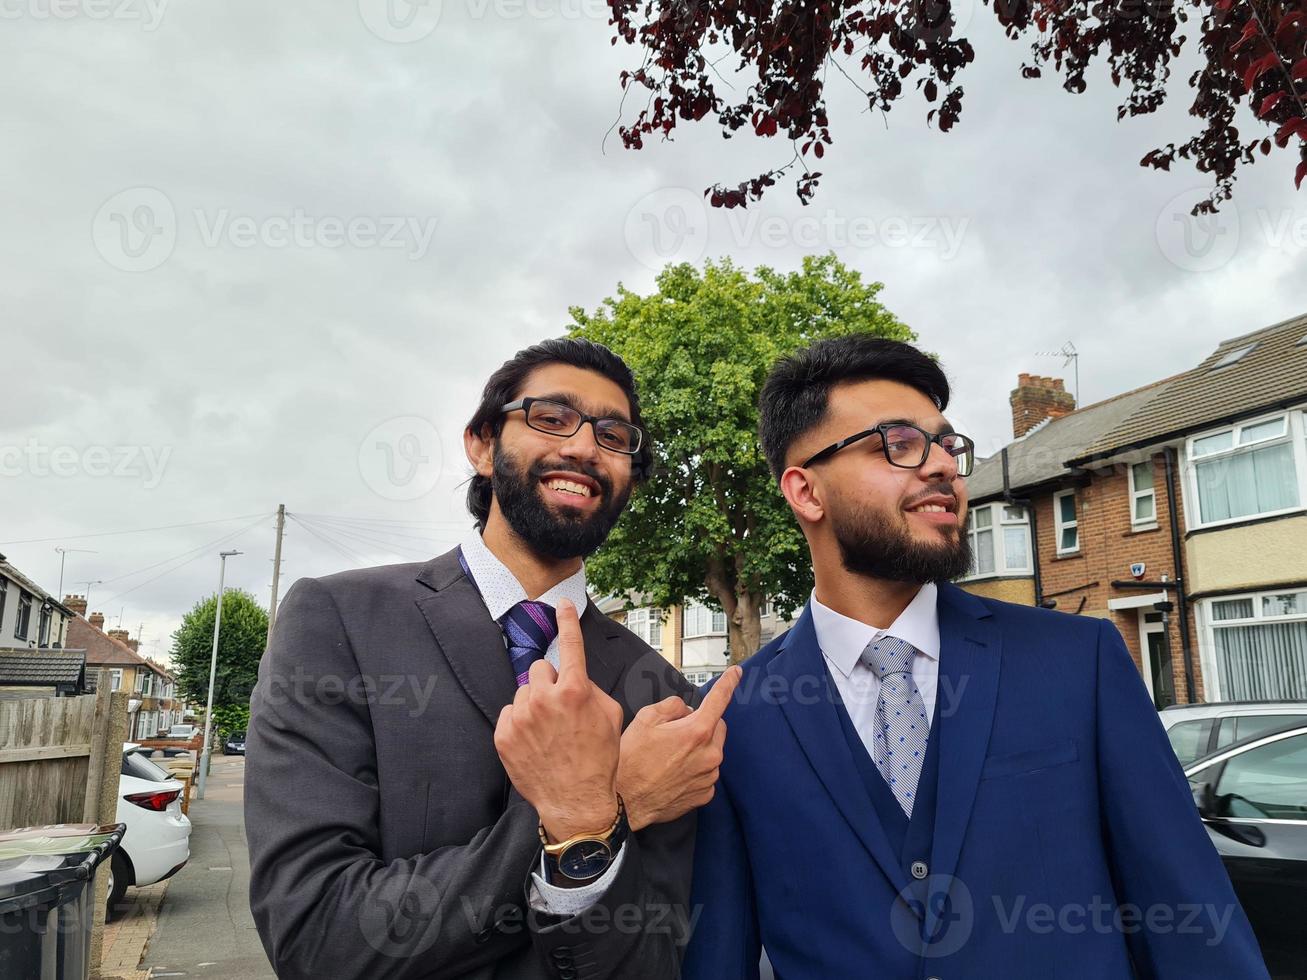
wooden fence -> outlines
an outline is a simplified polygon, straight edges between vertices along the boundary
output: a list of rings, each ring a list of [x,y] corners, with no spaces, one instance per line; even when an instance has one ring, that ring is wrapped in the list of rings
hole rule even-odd
[[[65,698],[39,697],[0,702],[0,829],[55,823],[83,823],[102,824],[115,822],[123,743],[127,729],[127,692],[112,693],[108,670],[103,672],[95,695]],[[93,976],[98,972],[108,874],[99,872],[96,877],[95,919],[92,946]]]

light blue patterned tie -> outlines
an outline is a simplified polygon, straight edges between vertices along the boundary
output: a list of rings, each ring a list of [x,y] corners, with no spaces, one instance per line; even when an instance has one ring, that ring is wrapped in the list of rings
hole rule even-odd
[[[875,673],[881,685],[876,707],[877,732],[873,745],[874,761],[905,813],[910,817],[925,756],[929,732],[929,722],[922,697],[912,676],[912,664],[917,651],[911,644],[889,635],[869,643],[860,657]]]

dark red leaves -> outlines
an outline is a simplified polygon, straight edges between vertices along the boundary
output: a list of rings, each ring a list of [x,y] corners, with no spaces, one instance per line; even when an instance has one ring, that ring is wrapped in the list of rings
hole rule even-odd
[[[1307,159],[1304,159],[1299,165],[1295,174],[1295,188],[1300,189],[1305,178],[1307,178]]]
[[[1030,45],[1020,74],[1027,79],[1055,73],[1068,92],[1085,92],[1088,77],[1106,77],[1123,93],[1116,111],[1119,119],[1153,113],[1187,81],[1196,130],[1189,138],[1149,152],[1140,164],[1166,171],[1178,157],[1212,178],[1212,195],[1196,207],[1210,212],[1231,195],[1237,169],[1268,153],[1272,141],[1284,147],[1297,139],[1307,153],[1307,111],[1307,7],[1304,0],[1182,0],[1177,4],[1141,4],[1135,0],[1097,0],[1091,5],[1052,0],[790,0],[609,0],[614,36],[641,49],[637,67],[619,76],[625,92],[647,90],[635,119],[618,128],[625,147],[639,149],[651,135],[669,139],[678,123],[714,117],[726,139],[740,132],[789,139],[800,151],[791,161],[740,183],[713,186],[707,195],[714,207],[742,207],[757,200],[789,170],[801,202],[813,200],[821,173],[800,171],[812,154],[820,160],[831,141],[825,96],[826,80],[842,73],[861,88],[866,107],[884,115],[909,91],[920,91],[927,102],[926,121],[946,133],[961,120],[961,73],[976,57],[971,43],[956,33],[966,28],[964,11],[974,18],[991,9],[1008,39]],[[1197,48],[1195,69],[1183,78],[1174,71],[1187,36]],[[1246,96],[1264,131],[1239,133],[1248,123],[1237,111]]]
[[[1254,83],[1261,75],[1278,64],[1276,53],[1271,52],[1255,60],[1249,65],[1244,77],[1244,83],[1245,91],[1251,92]]]
[[[1262,102],[1256,114],[1261,118],[1266,118],[1271,111],[1286,95],[1284,91],[1279,91],[1267,96]]]

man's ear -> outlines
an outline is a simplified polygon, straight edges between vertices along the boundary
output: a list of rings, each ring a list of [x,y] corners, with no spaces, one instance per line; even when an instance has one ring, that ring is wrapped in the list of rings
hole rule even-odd
[[[780,489],[790,507],[799,519],[807,523],[817,523],[824,517],[825,509],[822,489],[815,480],[812,471],[792,465],[783,472],[780,479]]]
[[[492,477],[493,471],[494,439],[489,426],[483,426],[479,434],[474,432],[470,427],[464,430],[464,443],[466,455],[475,472],[479,475],[488,478]]]

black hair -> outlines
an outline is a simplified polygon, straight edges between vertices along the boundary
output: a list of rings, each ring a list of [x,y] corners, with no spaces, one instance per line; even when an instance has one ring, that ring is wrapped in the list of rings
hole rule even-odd
[[[521,388],[529,374],[538,367],[558,363],[596,372],[614,382],[623,390],[630,404],[630,422],[644,428],[639,401],[632,372],[623,360],[608,348],[590,340],[572,338],[548,339],[519,351],[492,374],[484,386],[480,403],[466,428],[479,434],[488,429],[492,436],[498,436],[502,430],[504,419],[502,407],[520,397]],[[493,493],[490,479],[474,473],[469,484],[466,501],[468,509],[480,527],[484,527],[488,519]],[[651,440],[647,431],[641,449],[632,459],[632,476],[638,482],[650,471],[653,458]]]
[[[925,394],[942,413],[949,401],[949,383],[937,361],[910,344],[866,334],[855,334],[820,340],[778,361],[772,368],[760,392],[759,439],[772,474],[778,479],[786,468],[785,459],[794,441],[821,423],[827,413],[829,392],[835,384],[873,380],[889,380],[903,383]]]

